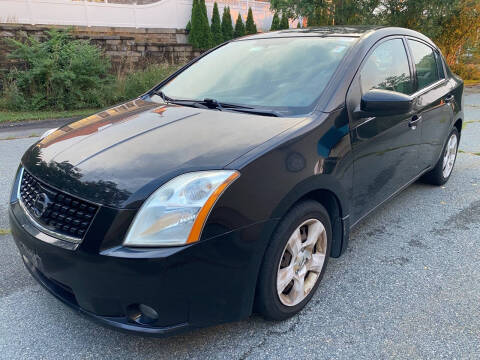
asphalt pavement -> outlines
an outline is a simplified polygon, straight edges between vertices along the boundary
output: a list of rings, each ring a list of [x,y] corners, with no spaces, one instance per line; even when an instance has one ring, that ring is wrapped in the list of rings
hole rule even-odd
[[[323,281],[309,305],[298,315],[284,322],[268,322],[257,316],[242,321],[199,330],[164,339],[148,338],[124,334],[94,324],[59,302],[32,279],[24,267],[9,231],[7,205],[12,179],[22,154],[45,131],[44,126],[0,129],[0,359],[193,359],[363,359],[412,358],[435,359],[445,358],[480,359],[480,90],[470,89],[466,95],[466,116],[458,158],[450,181],[443,188],[416,183],[362,221],[354,230],[346,253],[340,259],[331,259]]]

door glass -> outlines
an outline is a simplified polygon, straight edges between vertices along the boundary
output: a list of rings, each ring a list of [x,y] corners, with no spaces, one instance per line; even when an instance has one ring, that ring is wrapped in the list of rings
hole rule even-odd
[[[436,62],[434,53],[432,48],[420,42],[413,40],[408,40],[413,56],[413,60],[415,64],[417,77],[418,86],[418,90],[421,90],[429,85],[434,83],[439,80],[438,69]]]
[[[394,91],[406,94],[411,94],[413,89],[408,61],[406,51],[402,39],[392,39],[381,44],[370,54],[361,71],[361,78],[362,90],[364,93],[372,89],[381,89]]]
[[[443,63],[441,55],[437,52],[435,52],[435,54],[438,70],[440,80],[445,78],[444,68],[443,67]]]

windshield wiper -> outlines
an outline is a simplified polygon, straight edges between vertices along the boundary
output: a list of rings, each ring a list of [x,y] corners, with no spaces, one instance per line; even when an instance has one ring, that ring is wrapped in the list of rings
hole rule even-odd
[[[253,107],[251,107],[243,105],[233,104],[229,103],[219,102],[215,99],[207,98],[205,98],[202,103],[212,108],[219,109],[219,110],[230,109],[253,109]]]
[[[236,108],[230,108],[227,110],[239,112],[248,113],[265,116],[280,117],[282,117],[282,114],[278,112],[271,110],[260,109],[252,108],[247,108],[240,107]]]
[[[217,109],[221,111],[226,110],[255,114],[265,116],[281,117],[280,113],[270,110],[260,109],[252,107],[242,105],[232,104],[220,102],[214,99],[207,98],[201,103],[207,106]]]
[[[169,104],[174,104],[186,106],[205,108],[209,108],[208,106],[203,104],[201,101],[181,99],[175,99],[167,96],[163,91],[159,90],[152,93],[155,95],[157,95],[161,97],[164,103]]]
[[[175,99],[173,99],[165,95],[163,91],[160,90],[158,91],[153,92],[154,95],[156,95],[160,96],[165,103],[168,103]]]
[[[187,106],[204,108],[215,109],[222,111],[227,110],[239,112],[255,114],[265,116],[281,117],[282,115],[276,111],[261,109],[256,108],[247,106],[228,103],[219,102],[215,99],[210,98],[206,98],[203,100],[198,100],[176,99],[171,98],[166,95],[161,90],[153,93],[160,96],[165,103],[169,103]]]

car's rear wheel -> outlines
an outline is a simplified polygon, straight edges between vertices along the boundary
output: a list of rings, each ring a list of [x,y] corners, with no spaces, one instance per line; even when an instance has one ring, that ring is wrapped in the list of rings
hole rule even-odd
[[[331,229],[331,224],[328,213],[322,205],[317,202],[308,200],[300,203],[290,210],[282,220],[274,234],[265,254],[259,277],[256,298],[257,309],[265,318],[273,320],[283,320],[299,312],[309,301],[318,287],[326,268],[330,251],[332,234]]]
[[[431,171],[424,175],[423,180],[428,183],[435,185],[442,185],[446,183],[450,177],[454,166],[458,150],[459,136],[458,130],[455,127],[451,132],[445,145],[443,150],[442,155],[435,166]]]

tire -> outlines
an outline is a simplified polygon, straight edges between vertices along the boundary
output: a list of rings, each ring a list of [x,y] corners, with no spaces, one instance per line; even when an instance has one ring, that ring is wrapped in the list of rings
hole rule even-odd
[[[284,320],[298,313],[309,301],[317,289],[326,269],[331,247],[332,237],[332,231],[331,222],[327,211],[319,202],[308,200],[295,205],[284,217],[275,231],[266,250],[263,262],[260,270],[256,294],[256,310],[268,320]],[[287,284],[281,294],[277,287],[282,288]],[[295,278],[288,282],[292,273]],[[291,253],[297,252],[297,256],[293,257]],[[281,273],[289,276],[278,277]],[[304,283],[300,280],[304,275]],[[306,236],[311,233],[311,237]]]
[[[440,186],[445,184],[449,179],[453,170],[456,159],[458,149],[459,139],[459,135],[458,131],[455,127],[450,133],[445,144],[440,158],[433,169],[424,175],[422,179],[425,182],[434,185]],[[453,137],[455,137],[454,142],[454,150],[451,146]],[[448,169],[444,167],[448,165]],[[446,160],[448,164],[445,163]]]

